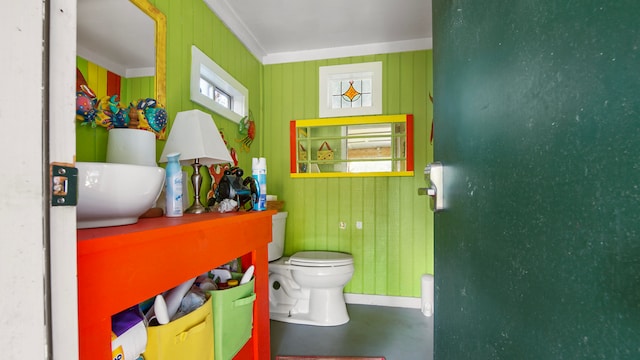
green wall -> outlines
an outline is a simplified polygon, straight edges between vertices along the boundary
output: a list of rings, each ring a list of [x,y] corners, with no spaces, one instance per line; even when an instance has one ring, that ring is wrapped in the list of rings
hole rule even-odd
[[[264,126],[261,111],[261,85],[263,66],[242,44],[207,6],[202,0],[185,0],[179,1],[161,0],[150,1],[165,14],[167,19],[167,108],[171,125],[177,112],[192,109],[198,109],[212,114],[217,127],[222,131],[229,146],[235,148],[238,154],[239,166],[250,174],[252,157],[258,157],[261,142],[258,135],[248,153],[241,151],[241,146],[236,140],[241,138],[237,124],[226,119],[191,101],[190,90],[191,46],[195,45],[249,90],[249,107],[254,116],[259,133]],[[164,146],[164,142],[158,142],[158,157]],[[203,187],[207,189],[211,182],[206,179]]]
[[[281,64],[264,66],[264,115],[268,125],[265,131],[265,155],[268,161],[268,193],[277,194],[288,212],[285,253],[291,254],[299,250],[333,250],[349,252],[355,256],[356,272],[344,291],[352,293],[420,297],[420,275],[433,272],[433,217],[426,198],[417,196],[417,187],[424,187],[423,168],[432,158],[432,148],[429,143],[432,115],[432,107],[428,96],[432,85],[432,51],[427,51],[410,52]],[[289,175],[289,120],[318,118],[318,70],[320,66],[365,62],[383,61],[383,114],[413,113],[415,123],[415,177],[292,179]],[[359,230],[354,226],[357,221],[363,221],[363,229]],[[342,220],[348,225],[343,231],[338,226]]]
[[[250,172],[252,157],[265,156],[268,163],[268,192],[285,201],[285,211],[289,212],[286,234],[286,255],[301,250],[321,249],[345,251],[354,254],[357,271],[345,290],[352,293],[420,297],[420,275],[433,272],[433,217],[426,198],[417,196],[417,188],[425,186],[422,169],[432,158],[432,147],[429,141],[433,109],[428,97],[432,87],[432,51],[421,51],[263,66],[239,41],[201,0],[172,1],[168,0],[153,0],[154,4],[167,16],[167,108],[171,124],[177,112],[196,108],[207,111],[190,100],[189,89],[191,44],[195,44],[228,72],[249,89],[250,107],[256,120],[257,135],[249,153],[243,153],[235,140],[240,137],[236,124],[215,114],[213,118],[227,140],[239,153],[240,167]],[[288,166],[289,156],[288,140],[290,119],[318,118],[318,66],[383,61],[383,100],[384,114],[414,113],[415,131],[415,177],[311,179],[290,179]],[[355,229],[355,221],[363,221],[363,230]],[[157,151],[159,156],[165,143],[159,140]],[[340,230],[338,224],[343,220],[348,228]],[[203,188],[210,184],[206,179]]]
[[[166,88],[167,100],[165,105],[169,115],[169,130],[177,113],[184,110],[199,109],[212,115],[219,130],[223,132],[229,148],[235,147],[240,166],[249,174],[251,169],[251,158],[259,156],[261,140],[259,135],[255,139],[249,152],[242,151],[240,144],[237,140],[243,137],[238,131],[238,125],[195,103],[190,100],[191,45],[195,45],[240,82],[249,90],[249,107],[252,112],[259,134],[263,126],[263,120],[261,114],[261,86],[263,66],[240,42],[206,5],[202,0],[194,0],[172,1],[168,0],[150,0],[153,4],[165,14],[167,19],[167,61]],[[92,128],[77,125],[77,161],[105,161],[108,132],[103,128]],[[145,87],[132,81],[127,88],[129,96],[140,97],[153,96],[153,90],[146,88],[148,92],[139,94]],[[205,175],[201,195],[206,199],[206,193],[210,186],[210,180]],[[164,148],[165,141],[157,141],[157,158]],[[191,174],[191,167],[185,167],[184,170]]]

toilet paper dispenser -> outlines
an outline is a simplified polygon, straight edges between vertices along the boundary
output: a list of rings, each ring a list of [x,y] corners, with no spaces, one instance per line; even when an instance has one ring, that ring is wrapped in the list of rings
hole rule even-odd
[[[433,211],[436,212],[444,209],[443,192],[443,165],[439,162],[434,162],[425,166],[424,173],[425,180],[430,186],[426,188],[418,188],[418,195],[428,195],[430,198],[430,206]]]

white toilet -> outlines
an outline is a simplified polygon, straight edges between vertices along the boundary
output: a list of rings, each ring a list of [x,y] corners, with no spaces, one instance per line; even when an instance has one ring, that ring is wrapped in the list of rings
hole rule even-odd
[[[280,212],[273,216],[272,233],[273,241],[269,245],[269,302],[271,319],[284,322],[320,326],[334,326],[347,323],[349,319],[343,293],[344,287],[350,280],[354,272],[353,257],[347,253],[327,251],[303,251],[296,253],[289,257],[282,257],[284,248],[284,234],[287,212]]]

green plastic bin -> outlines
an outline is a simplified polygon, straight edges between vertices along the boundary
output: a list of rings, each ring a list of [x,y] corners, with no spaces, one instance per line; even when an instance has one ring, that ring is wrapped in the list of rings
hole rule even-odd
[[[251,337],[253,322],[253,304],[256,298],[254,290],[254,281],[253,279],[248,283],[224,290],[215,290],[209,292],[212,300],[213,316],[213,322],[214,352],[215,360],[231,360],[242,348]]]

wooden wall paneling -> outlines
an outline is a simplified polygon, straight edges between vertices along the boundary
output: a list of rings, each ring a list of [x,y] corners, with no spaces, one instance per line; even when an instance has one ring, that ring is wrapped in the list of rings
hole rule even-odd
[[[288,168],[285,166],[288,161],[288,144],[286,153],[282,153],[282,148],[277,148],[282,141],[271,141],[281,137],[275,137],[275,134],[281,133],[288,137],[288,130],[289,122],[280,118],[281,110],[282,107],[280,103],[276,103],[280,97],[273,96],[281,91],[281,83],[274,80],[274,68],[267,68],[264,70],[263,89],[262,112],[264,120],[262,129],[258,129],[259,136],[265,139],[264,149],[263,153],[268,160],[268,192],[272,194],[279,194],[279,200],[283,200],[287,189],[282,188],[284,180],[288,175]],[[288,199],[285,203],[285,209],[291,206],[292,199]],[[289,221],[291,214],[288,214]],[[278,156],[284,156],[279,159]]]
[[[233,52],[228,50],[233,49],[232,38],[227,34],[229,34],[227,29],[219,19],[215,19],[216,27],[215,27],[218,37],[219,35],[220,47],[218,50],[217,58],[221,66],[226,69],[230,69],[234,67],[233,58]]]
[[[351,196],[348,198],[353,206],[348,217],[347,228],[351,236],[351,243],[349,252],[355,254],[361,264],[368,260],[364,257],[364,247],[365,231],[364,226],[361,230],[356,227],[356,222],[362,222],[364,225],[365,206],[364,206],[366,198],[369,194],[366,187],[371,178],[356,178],[350,182],[351,188]],[[349,291],[357,293],[362,293],[364,274],[362,266],[360,264],[354,274],[356,281],[350,282],[349,287]]]
[[[309,249],[326,250],[328,249],[327,245],[326,232],[327,220],[326,222],[328,195],[328,179],[323,178],[321,179],[311,179],[315,185],[315,191],[312,189],[308,189],[307,193],[313,193],[315,200],[308,208],[311,210],[312,217],[309,225],[307,234],[310,234],[312,239],[313,244],[311,248],[303,248],[303,250]]]
[[[318,66],[313,61],[308,61],[304,63],[305,88],[308,95],[305,97],[304,112],[302,115],[305,118],[313,118],[317,117],[319,106],[319,80],[318,76],[319,72]]]
[[[75,121],[76,135],[76,149],[84,149],[84,151],[76,151],[76,161],[92,161],[95,157],[95,145],[96,141],[95,136],[95,130],[93,130],[88,126],[81,126],[81,121],[73,120]],[[89,64],[87,60],[76,56],[76,62],[78,68],[87,81]]]
[[[386,258],[386,274],[387,282],[385,295],[398,295],[399,283],[401,274],[400,269],[399,258],[401,242],[399,237],[400,219],[400,210],[398,206],[398,202],[399,186],[397,178],[388,178],[387,187],[383,193],[387,198],[387,218],[380,221],[387,221],[387,226],[385,234],[386,238],[381,238],[380,241],[386,241],[387,245],[385,254]],[[382,56],[383,66],[383,112],[389,114],[399,113],[398,98],[398,93],[400,88],[398,84],[399,68],[398,54],[386,54]]]
[[[332,194],[333,199],[337,202],[336,211],[330,212],[330,219],[329,223],[330,229],[334,231],[337,235],[338,242],[337,246],[337,250],[345,252],[353,253],[350,233],[345,230],[347,229],[340,229],[340,222],[344,221],[347,226],[352,214],[352,209],[348,200],[353,195],[352,186],[353,182],[350,179],[342,178],[341,179],[337,179],[338,187]],[[358,259],[362,263],[362,259]]]
[[[327,219],[326,224],[327,244],[327,249],[334,251],[348,251],[351,249],[352,243],[345,243],[344,239],[338,236],[332,235],[338,232],[339,234],[339,222],[334,220],[337,211],[342,205],[343,200],[336,196],[338,189],[346,187],[345,186],[340,178],[328,178],[327,187],[328,185],[327,208]],[[350,183],[351,187],[349,188],[350,196],[354,196],[353,183]],[[352,218],[358,210],[353,208],[349,214]],[[339,218],[345,217],[344,215],[340,210]],[[347,229],[351,228],[351,224],[347,221]],[[348,250],[340,250],[344,248]]]
[[[92,128],[88,125],[85,126],[82,126],[84,132],[80,133],[84,136],[88,133],[90,138],[93,143],[93,151],[89,151],[91,158],[85,160],[88,161],[106,161],[106,147],[108,134],[105,128],[99,127]],[[106,69],[103,68],[91,62],[88,62],[87,74],[85,76],[87,84],[94,92],[99,100],[106,95],[106,88],[107,80]]]
[[[411,183],[414,188],[424,187],[425,185],[422,174],[422,170],[427,163],[428,138],[430,128],[427,113],[427,105],[430,105],[428,96],[427,79],[427,56],[428,52],[413,52],[413,78],[417,80],[413,82],[412,86],[414,109],[414,141],[418,141],[426,146],[416,146],[414,153],[414,167],[416,175],[412,179]],[[422,265],[425,269],[425,273],[428,269],[424,265],[424,259],[428,259],[429,253],[433,251],[433,248],[428,246],[431,242],[427,233],[427,226],[433,226],[428,221],[430,210],[427,209],[429,205],[425,198],[421,197],[415,196],[410,206],[413,215],[412,219],[413,229],[412,237],[413,241],[413,252],[411,256],[414,267],[418,268]],[[420,294],[421,290],[421,282],[417,281],[410,282],[412,294]]]
[[[86,79],[88,67],[88,61],[85,59],[78,56],[76,56],[76,66],[80,71]]]
[[[213,26],[208,24],[208,22],[212,17],[211,11],[207,7],[203,0],[198,2],[194,2],[194,7],[192,16],[193,20],[191,23],[193,30],[193,44],[197,45],[203,52],[210,53],[213,43],[211,39],[211,34]]]
[[[363,224],[362,235],[361,265],[360,268],[362,272],[361,284],[359,288],[361,293],[373,293],[375,288],[375,278],[376,236],[375,238],[376,230],[376,199],[378,195],[376,191],[377,178],[365,178],[364,182],[362,203],[363,205],[363,216],[361,220]]]
[[[377,178],[375,184],[376,189],[375,192],[375,232],[374,236],[375,246],[375,257],[372,259],[375,278],[375,286],[370,293],[377,294],[387,294],[388,264],[389,258],[387,253],[390,245],[388,233],[390,214],[394,211],[390,211],[388,192],[389,178]]]
[[[107,88],[106,95],[118,95],[118,99],[120,98],[121,90],[121,77],[118,75],[110,71],[106,71],[107,78],[107,82],[106,80]]]
[[[196,32],[192,24],[197,20],[194,16],[193,9],[195,1],[186,2],[192,6],[181,5],[180,14],[180,28],[181,32],[180,37],[180,44],[176,49],[178,57],[180,73],[180,111],[192,109],[194,105],[190,98],[190,79],[191,57],[191,47],[194,43]],[[190,177],[192,173],[192,168],[187,166],[188,176]],[[198,24],[198,27],[203,30],[207,28],[204,24]],[[203,181],[203,187],[207,186]],[[174,16],[173,13],[169,15]]]
[[[148,77],[122,78],[123,88],[121,91],[121,97],[120,99],[123,106],[127,106],[131,103],[139,99],[154,97],[155,91],[155,78],[150,76]]]
[[[423,186],[421,170],[427,155],[427,144],[422,140],[416,147],[416,163],[417,175],[412,178],[386,178],[290,179],[286,165],[289,152],[287,142],[289,129],[288,124],[291,119],[317,117],[318,95],[318,66],[383,60],[383,105],[385,114],[408,112],[414,113],[416,122],[421,121],[417,128],[424,132],[430,129],[426,122],[427,90],[419,91],[418,87],[425,86],[425,52],[416,52],[313,61],[296,64],[266,65],[264,72],[265,91],[264,100],[265,117],[280,124],[279,129],[274,128],[266,138],[265,154],[269,157],[283,158],[282,175],[275,180],[278,184],[274,189],[285,203],[285,207],[289,212],[285,250],[287,254],[306,249],[325,249],[351,252],[356,260],[356,274],[345,290],[355,293],[420,297],[419,278],[430,266],[424,253],[432,242],[432,224],[423,222],[428,217],[427,202],[415,195],[418,183]],[[295,82],[295,99],[289,100],[293,94],[289,85]],[[356,221],[363,221],[363,229],[355,229]],[[338,228],[342,220],[348,228],[342,230]]]
[[[167,54],[166,59],[167,63],[166,70],[166,82],[168,121],[168,129],[172,126],[176,113],[182,109],[182,96],[183,88],[181,84],[184,80],[181,76],[183,63],[181,61],[179,46],[182,42],[181,15],[183,5],[179,2],[166,0],[158,0],[157,7],[161,1],[164,5],[161,9],[167,17]],[[162,151],[163,145],[160,145],[157,150],[158,154]]]
[[[414,250],[414,244],[413,227],[414,227],[412,206],[414,199],[418,199],[416,192],[403,191],[398,194],[398,205],[400,217],[400,226],[398,234],[400,243],[398,263],[400,266],[400,276],[407,276],[413,268],[413,261],[412,254]],[[412,113],[415,108],[413,101],[413,84],[415,80],[413,68],[413,53],[410,52],[398,54],[397,82],[398,90],[397,97],[399,113]],[[400,281],[399,284],[398,294],[408,294],[412,293],[412,281]],[[402,188],[411,188],[413,185],[413,178],[398,178],[398,186]]]
[[[117,98],[122,106],[129,106],[134,99],[132,97],[134,92],[131,90],[135,83],[126,78],[122,78],[120,81],[120,96]],[[148,94],[155,94],[155,92],[151,92]],[[168,104],[162,104],[166,106]]]
[[[274,67],[273,70],[275,84],[271,95],[273,100],[271,104],[273,108],[273,116],[269,122],[281,122],[288,125],[289,121],[294,119],[291,110],[291,99],[294,95],[292,87],[293,85],[293,78],[291,72],[290,64],[282,64]],[[299,249],[303,239],[302,235],[305,230],[305,226],[311,225],[312,218],[308,218],[305,210],[308,206],[307,201],[314,195],[306,190],[306,181],[298,184],[299,189],[291,193],[283,192],[285,198],[281,199],[287,202],[291,202],[287,208],[296,210],[288,212],[293,222],[292,225],[297,228],[293,236],[285,235],[285,239],[293,238],[290,244],[285,240],[285,247],[287,256]],[[270,140],[275,143],[287,143],[289,133],[288,126],[283,126],[280,133],[274,132],[277,129],[272,127],[271,132]],[[280,156],[285,156],[283,152],[279,152],[274,148],[265,147],[270,153],[265,153],[267,157],[276,158]],[[288,174],[282,178],[288,180]],[[314,201],[308,201],[310,205]],[[299,96],[304,95],[300,92]]]
[[[304,228],[303,224],[306,219],[306,215],[304,212],[307,206],[307,199],[310,197],[305,193],[306,183],[308,179],[301,179],[302,181],[292,182],[293,192],[284,198],[288,204],[288,216],[286,233],[285,238],[285,254],[290,255],[297,249],[302,247],[298,245],[303,243]],[[298,194],[297,196],[293,196],[293,194]]]
[[[401,238],[400,234],[402,217],[402,209],[399,204],[400,188],[400,183],[398,178],[390,178],[387,192],[389,199],[389,212],[388,221],[389,225],[387,234],[388,250],[387,254],[388,260],[388,291],[387,295],[399,295],[400,282],[403,275],[401,269],[401,247],[406,245],[402,242],[406,239]]]

